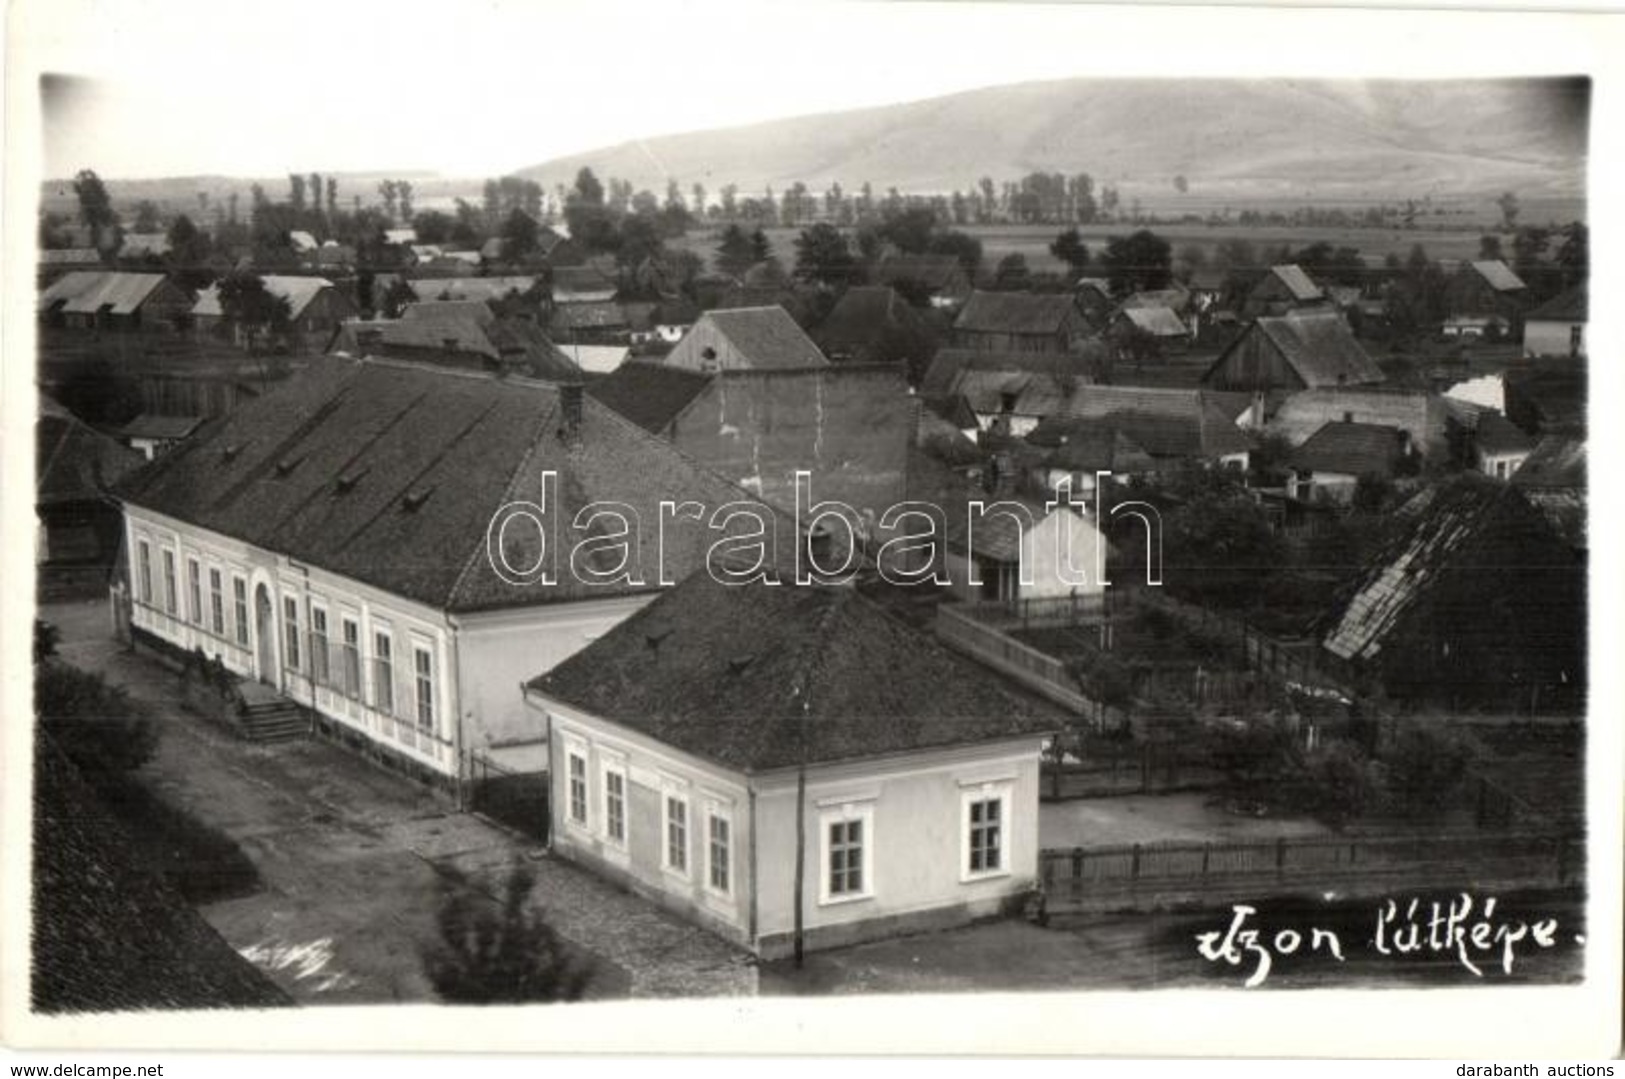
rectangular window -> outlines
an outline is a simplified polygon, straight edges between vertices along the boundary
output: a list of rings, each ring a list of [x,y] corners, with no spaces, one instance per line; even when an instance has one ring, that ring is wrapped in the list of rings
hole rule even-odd
[[[604,773],[605,833],[608,839],[617,844],[623,844],[626,839],[626,775],[620,768],[606,766]]]
[[[203,624],[203,609],[201,583],[201,568],[197,558],[187,558],[187,578],[189,609],[189,615],[192,622],[199,625]]]
[[[331,684],[327,611],[313,605],[310,612],[311,620],[311,641],[310,654],[311,677],[317,683],[323,685]]]
[[[391,636],[385,632],[376,632],[374,639],[374,681],[373,704],[376,709],[387,714],[394,715],[394,675]]]
[[[962,792],[961,843],[961,881],[970,881],[985,877],[1005,875],[1011,871],[1007,846],[1011,799],[1011,784],[1005,780],[967,786]]]
[[[864,893],[864,821],[860,819],[833,822],[829,825],[828,892],[831,897],[858,895]]]
[[[708,818],[708,883],[712,889],[725,894],[731,892],[731,823],[729,819],[713,811]]]
[[[584,825],[588,822],[587,764],[584,756],[572,752],[568,755],[569,817],[571,821]]]
[[[211,628],[213,633],[218,636],[224,636],[225,630],[225,621],[222,573],[219,569],[211,568],[209,572],[209,581]]]
[[[996,798],[976,800],[969,803],[969,871],[973,874],[1000,870],[1003,866],[1002,811],[1002,799]]]
[[[345,616],[341,622],[342,641],[343,689],[347,696],[359,700],[361,693],[361,660],[359,646],[359,624],[354,620]]]
[[[415,708],[418,727],[425,731],[433,731],[435,724],[435,713],[432,653],[426,648],[417,647],[414,652],[415,686],[416,695]]]
[[[165,610],[172,615],[177,612],[177,588],[175,558],[174,552],[166,549],[162,552],[165,594]]]
[[[289,596],[284,598],[284,617],[286,654],[285,663],[288,668],[296,671],[301,668],[300,655],[300,634],[298,614],[298,602],[296,597]]]
[[[138,581],[140,598],[142,602],[151,604],[153,595],[153,589],[150,544],[145,540],[140,540],[138,544]]]
[[[665,830],[666,834],[665,855],[665,868],[686,874],[688,870],[688,805],[683,797],[668,794],[665,800]]]
[[[249,643],[249,612],[246,582],[243,578],[236,577],[232,580],[236,639],[239,644],[246,647]]]

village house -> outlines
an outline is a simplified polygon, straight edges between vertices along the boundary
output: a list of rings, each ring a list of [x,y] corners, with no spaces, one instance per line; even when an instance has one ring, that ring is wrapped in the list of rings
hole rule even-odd
[[[1213,390],[1268,394],[1274,391],[1298,391],[1311,388],[1376,385],[1386,380],[1382,371],[1357,341],[1342,315],[1331,309],[1305,309],[1278,316],[1258,317],[1225,349],[1202,376],[1202,386]]]
[[[1485,335],[1493,325],[1500,334],[1510,331],[1521,313],[1527,291],[1526,284],[1501,260],[1476,260],[1461,263],[1447,283],[1444,300],[1448,317],[1444,332],[1460,335]]]
[[[513,687],[572,654],[648,601],[662,587],[702,567],[708,547],[723,535],[707,520],[661,514],[666,500],[752,507],[774,551],[796,549],[781,516],[572,386],[384,360],[352,361],[330,356],[248,407],[242,407],[127,479],[116,491],[124,504],[132,625],[145,642],[186,653],[196,649],[313,713],[316,725],[426,779],[449,784],[467,776],[469,753],[492,754],[545,737]],[[613,520],[630,536],[620,546],[604,540]],[[529,503],[529,515],[498,519],[499,508]]]
[[[94,248],[79,248],[43,249],[39,251],[37,267],[39,284],[42,289],[64,274],[76,271],[96,270],[102,266],[101,254]]]
[[[494,306],[506,302],[525,301],[536,307],[540,306],[541,296],[535,276],[515,275],[507,276],[468,277],[412,280],[405,282],[420,301],[475,301]]]
[[[1283,315],[1302,308],[1316,308],[1326,305],[1328,297],[1324,290],[1312,280],[1302,268],[1294,264],[1272,266],[1248,292],[1241,309],[1241,317],[1245,319]]]
[[[662,361],[669,366],[706,373],[726,370],[818,367],[828,365],[827,358],[781,306],[759,307],[710,311],[702,314],[693,327]]]
[[[118,508],[108,493],[115,482],[142,464],[141,455],[85,424],[50,397],[40,393],[36,425],[35,504],[37,527],[36,560],[41,587],[46,590],[81,583],[104,587],[119,548],[122,529]]]
[[[37,309],[44,324],[74,329],[125,332],[159,330],[174,330],[193,308],[192,298],[165,275],[111,271],[75,271],[66,274],[44,289],[39,298]]]
[[[1498,412],[1484,411],[1478,415],[1471,433],[1474,467],[1483,474],[1502,480],[1508,480],[1519,470],[1534,448],[1534,442],[1528,435]]]
[[[1525,499],[1543,515],[1552,531],[1578,554],[1583,554],[1589,549],[1588,536],[1586,445],[1585,439],[1562,435],[1550,435],[1539,440],[1510,480]]]
[[[846,289],[829,314],[817,327],[814,336],[821,349],[832,361],[865,363],[917,359],[922,363],[929,357],[931,336],[922,316],[894,290],[884,286],[856,286]],[[923,354],[910,356],[910,351]]]
[[[1449,482],[1424,487],[1394,515],[1401,534],[1368,567],[1332,621],[1322,644],[1328,656],[1345,666],[1351,677],[1378,682],[1391,697],[1403,700],[1423,698],[1460,706],[1475,702],[1509,713],[1542,706],[1575,706],[1583,701],[1585,674],[1586,571],[1584,553],[1567,544],[1515,486],[1497,483],[1469,473]]]
[[[1192,339],[1191,329],[1174,310],[1164,306],[1124,306],[1117,310],[1108,323],[1106,334],[1124,356],[1133,350],[1126,349],[1125,342],[1127,338],[1142,335],[1155,343],[1163,354],[1180,354],[1188,350]]]
[[[304,276],[263,275],[261,279],[268,293],[288,301],[287,333],[291,343],[303,342],[303,346],[320,350],[328,344],[344,319],[356,317],[358,311],[354,302],[325,278]],[[201,336],[218,336],[230,329],[239,344],[247,340],[240,327],[228,327],[228,320],[220,302],[219,285],[212,285],[200,294],[191,311],[195,329]]]
[[[999,492],[983,496],[984,511],[974,515],[962,507],[949,507],[943,562],[951,592],[961,600],[1016,606],[1037,601],[1065,600],[1068,604],[1101,604],[1105,586],[1100,572],[1108,565],[1110,545],[1098,526],[1094,506],[1087,515],[1065,504],[1052,508],[1024,496]],[[1083,499],[1083,491],[1072,491],[1074,498]]]
[[[1382,425],[1346,422],[1325,423],[1313,436],[1293,450],[1288,459],[1292,473],[1288,481],[1288,496],[1305,501],[1351,502],[1362,477],[1391,479],[1406,469],[1413,453],[1409,435],[1402,429]]]
[[[1081,496],[1094,497],[1102,474],[1113,481],[1123,483],[1133,478],[1156,474],[1158,465],[1154,458],[1136,443],[1112,417],[1092,419],[1071,416],[1055,416],[1043,421],[1026,436],[1025,442],[1034,452],[1023,456],[1030,484],[1047,491],[1055,491],[1063,487]]]
[[[1063,409],[1078,388],[1091,382],[1082,357],[1072,353],[1022,352],[994,352],[971,349],[941,349],[921,380],[919,395],[939,409],[954,412],[966,410],[975,418],[976,430],[1017,437],[1023,437],[1045,418]]]
[[[1068,723],[1065,713],[901,622],[856,584],[800,587],[726,586],[701,571],[572,658],[529,682],[524,699],[548,724],[551,754],[552,851],[696,922],[764,959],[951,926],[1017,909],[1037,886],[1039,758],[1045,737]]]
[[[617,289],[614,279],[590,265],[575,266],[559,266],[552,269],[551,274],[552,299],[555,305],[594,304],[606,304],[614,299]]]
[[[1064,294],[1040,294],[1009,292],[988,292],[979,290],[972,293],[954,320],[953,340],[956,347],[995,351],[1068,352],[1096,334],[1071,296]]]
[[[165,453],[193,434],[203,422],[202,417],[191,415],[174,415],[143,412],[120,428],[118,433],[125,444],[149,461]]]
[[[895,289],[907,296],[923,293],[931,307],[944,309],[957,307],[970,297],[974,288],[959,258],[949,255],[911,255],[895,254],[886,256],[876,265],[871,276],[874,284]]]
[[[1523,350],[1527,357],[1582,357],[1586,355],[1586,327],[1588,315],[1588,290],[1585,283],[1572,287],[1529,311],[1524,317]]]
[[[569,343],[578,342],[590,344],[623,345],[630,344],[632,335],[631,322],[623,306],[609,301],[558,303],[553,309],[547,323],[550,334],[558,340]]]

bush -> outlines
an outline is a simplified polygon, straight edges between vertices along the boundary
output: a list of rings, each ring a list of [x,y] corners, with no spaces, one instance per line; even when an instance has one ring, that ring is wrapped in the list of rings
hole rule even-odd
[[[75,763],[95,787],[145,764],[157,749],[157,730],[143,707],[122,688],[109,683],[101,676],[52,660],[36,665],[34,678],[35,708],[41,730]]]
[[[1414,813],[1436,813],[1450,803],[1465,777],[1470,754],[1466,745],[1451,732],[1413,723],[1403,725],[1379,758],[1385,767],[1387,788],[1403,808]]]
[[[510,868],[499,909],[495,911],[464,875],[450,868],[443,870],[441,903],[437,918],[440,939],[424,948],[423,959],[426,972],[440,998],[451,1003],[523,1003],[579,1000],[594,975],[590,965],[573,959],[556,933],[528,903],[535,879],[527,865],[517,861]]]

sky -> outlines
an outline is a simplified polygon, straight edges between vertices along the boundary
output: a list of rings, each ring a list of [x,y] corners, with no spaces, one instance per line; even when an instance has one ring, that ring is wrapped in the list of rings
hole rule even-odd
[[[22,57],[33,71],[79,77],[48,81],[43,103],[44,175],[59,178],[85,166],[119,178],[216,173],[262,177],[296,171],[429,170],[452,176],[487,175],[641,137],[930,97],[963,89],[1036,79],[1135,73],[1235,74],[1257,71],[1261,62],[1286,75],[1363,74],[1362,55],[1394,62],[1427,35],[1343,34],[1340,21],[1372,13],[1320,12],[1309,38],[1339,42],[1337,50],[1284,50],[1279,42],[1302,14],[1182,9],[1127,10],[1070,4],[915,3],[904,0],[703,0],[696,2],[496,0],[425,3],[418,0],[19,0],[11,28],[11,60]],[[1432,49],[1426,62],[1435,69],[1451,60]],[[1213,30],[1223,18],[1223,48]],[[1508,57],[1542,55],[1535,47]]]

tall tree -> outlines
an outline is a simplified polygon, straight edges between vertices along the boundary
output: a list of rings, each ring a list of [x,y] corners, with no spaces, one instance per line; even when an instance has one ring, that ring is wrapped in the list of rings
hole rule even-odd
[[[211,252],[211,244],[207,234],[198,229],[187,215],[182,214],[176,217],[168,232],[169,250],[167,260],[171,271],[182,286],[191,290],[197,290],[207,286],[212,277],[207,265]]]
[[[305,209],[306,177],[298,173],[289,175],[290,189],[290,202],[295,211],[301,212]]]
[[[1109,285],[1115,295],[1123,295],[1138,291],[1161,289],[1167,287],[1170,278],[1171,262],[1171,249],[1169,243],[1148,230],[1141,229],[1126,237],[1109,238],[1103,260],[1106,268]]]
[[[849,284],[856,278],[858,268],[845,235],[829,223],[819,223],[801,231],[795,243],[796,251],[795,275],[800,279],[830,286]]]
[[[135,216],[132,226],[133,231],[140,233],[151,233],[159,231],[162,226],[157,205],[151,200],[142,200],[136,204]]]
[[[1515,228],[1520,209],[1518,198],[1514,192],[1506,191],[1496,201],[1496,205],[1501,210],[1503,227],[1508,232]]]
[[[1080,274],[1087,269],[1089,262],[1089,250],[1083,242],[1078,228],[1074,227],[1059,234],[1049,247],[1050,252],[1054,257],[1067,264],[1074,275]]]
[[[733,278],[739,278],[757,261],[750,238],[738,224],[730,223],[724,229],[713,259],[714,264],[719,272]]]
[[[326,178],[326,192],[327,210],[330,216],[336,213],[336,208],[338,184],[336,178],[330,176]]]
[[[99,245],[103,231],[117,225],[118,218],[112,207],[110,197],[103,182],[94,171],[85,168],[76,175],[73,185],[79,205],[79,214],[81,222],[92,230],[94,240]]]
[[[291,308],[287,298],[270,292],[262,278],[258,274],[243,272],[232,272],[218,283],[218,297],[222,313],[227,323],[241,333],[245,348],[251,349],[261,333],[276,334],[286,329],[291,319]]]
[[[400,220],[409,221],[413,215],[413,186],[409,180],[399,180],[397,184]]]

